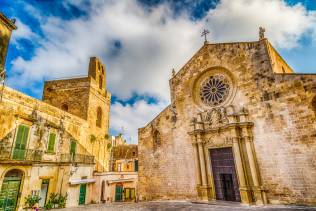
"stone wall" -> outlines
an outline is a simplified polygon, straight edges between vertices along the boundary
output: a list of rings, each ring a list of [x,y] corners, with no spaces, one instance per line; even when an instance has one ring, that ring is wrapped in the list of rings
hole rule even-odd
[[[234,80],[236,91],[230,102],[237,110],[248,109],[250,121],[254,123],[253,135],[255,151],[262,182],[267,191],[267,196],[270,203],[292,203],[315,204],[316,173],[314,152],[316,148],[315,139],[315,114],[311,104],[316,92],[316,75],[282,74],[282,64],[286,72],[292,71],[275,51],[272,56],[270,43],[265,39],[259,42],[211,44],[204,45],[184,66],[170,81],[170,88],[172,101],[170,106],[144,128],[139,129],[139,194],[145,199],[172,198],[170,199],[196,198],[195,167],[191,139],[188,134],[192,118],[197,116],[201,109],[194,101],[194,86],[200,75],[213,69],[223,68],[230,72]],[[152,151],[155,131],[159,131],[161,138],[161,143],[156,152]]]

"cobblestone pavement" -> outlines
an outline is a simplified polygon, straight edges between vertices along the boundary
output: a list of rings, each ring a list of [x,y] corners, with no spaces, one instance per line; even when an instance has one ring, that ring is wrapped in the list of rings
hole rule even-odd
[[[269,211],[280,210],[284,211],[299,210],[303,211],[312,210],[316,211],[316,207],[312,208],[311,207],[295,206],[272,205],[266,206],[252,206],[242,205],[238,203],[228,202],[217,202],[205,204],[180,201],[161,201],[157,202],[151,202],[129,203],[122,203],[102,204],[98,204],[81,206],[74,208],[69,208],[59,210],[61,211],[122,211],[129,210],[154,211],[163,210],[170,211],[179,210],[184,211],[189,210],[200,211],[208,210],[213,211],[211,210],[226,211],[247,211],[256,210]]]

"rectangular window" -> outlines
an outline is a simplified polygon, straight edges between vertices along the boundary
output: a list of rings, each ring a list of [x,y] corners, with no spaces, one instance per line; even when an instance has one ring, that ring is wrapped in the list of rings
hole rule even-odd
[[[13,153],[13,159],[21,159],[23,160],[25,156],[26,151],[26,147],[29,133],[29,127],[24,125],[19,125],[16,137],[15,145]]]
[[[56,134],[54,133],[50,133],[49,136],[48,144],[47,148],[47,152],[49,153],[53,153],[55,150],[55,146]]]

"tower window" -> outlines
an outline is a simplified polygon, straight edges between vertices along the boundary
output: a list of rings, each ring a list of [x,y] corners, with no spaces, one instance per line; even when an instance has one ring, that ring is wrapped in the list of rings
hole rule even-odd
[[[102,76],[99,76],[99,88],[102,89],[103,87],[103,80]]]
[[[63,104],[61,107],[62,110],[67,111],[68,111],[68,105],[67,104]]]
[[[316,116],[316,96],[315,96],[312,101],[311,106],[312,104],[312,108]]]
[[[97,116],[96,125],[97,127],[101,127],[102,119],[102,110],[99,106],[97,109]]]

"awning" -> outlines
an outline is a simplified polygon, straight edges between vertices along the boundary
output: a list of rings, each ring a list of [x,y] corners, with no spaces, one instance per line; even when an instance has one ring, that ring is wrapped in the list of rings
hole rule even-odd
[[[119,179],[113,180],[109,180],[106,182],[110,184],[113,183],[128,182],[133,182],[136,180],[133,178],[129,178],[131,179]]]
[[[90,183],[94,183],[96,180],[92,178],[90,179],[73,179],[69,181],[70,185],[85,184]]]

